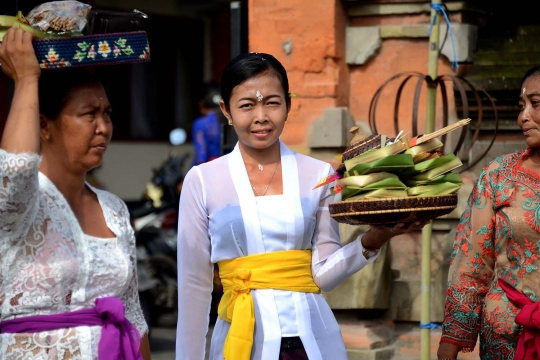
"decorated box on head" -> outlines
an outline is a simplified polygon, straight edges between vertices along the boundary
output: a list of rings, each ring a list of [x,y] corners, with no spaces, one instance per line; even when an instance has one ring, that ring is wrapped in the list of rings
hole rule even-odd
[[[146,32],[142,31],[134,32],[91,35],[74,37],[60,38],[38,39],[34,41],[35,52],[42,69],[56,69],[65,67],[84,66],[107,65],[127,63],[147,62],[150,61],[150,49]]]
[[[146,32],[142,30],[142,24],[147,15],[139,11],[127,12],[115,12],[92,9],[89,5],[73,0],[47,2],[36,6],[25,18],[20,12],[15,16],[0,16],[0,42],[10,27],[18,27],[35,35],[34,47],[41,69],[57,69],[69,67],[105,65],[144,62],[150,61],[150,49]]]

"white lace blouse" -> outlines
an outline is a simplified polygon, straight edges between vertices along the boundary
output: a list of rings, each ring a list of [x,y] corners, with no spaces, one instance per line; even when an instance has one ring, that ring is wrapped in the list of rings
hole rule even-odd
[[[94,307],[96,298],[112,296],[121,298],[126,309],[125,316],[139,331],[142,337],[148,330],[139,304],[136,271],[135,241],[126,206],[119,198],[105,191],[90,188],[97,194],[108,227],[117,236],[108,240],[84,235],[74,214],[63,196],[46,176],[39,172],[40,156],[35,154],[12,154],[0,149],[0,321],[26,316],[55,314]],[[97,359],[97,351],[101,330],[100,326],[82,326],[66,329],[29,334],[0,334],[0,359],[84,360]]]
[[[362,254],[363,249],[360,240],[341,246],[337,224],[329,215],[328,205],[333,199],[328,185],[312,190],[319,180],[334,172],[329,164],[294,152],[281,143],[283,195],[254,197],[238,145],[231,154],[193,168],[186,174],[180,202],[178,244],[179,302],[176,350],[176,360],[203,360],[212,288],[213,262],[250,255],[285,250],[312,250],[312,270],[315,283],[324,291],[329,291],[376,258],[366,259]],[[278,360],[281,338],[288,336],[300,336],[310,360],[346,360],[347,356],[339,326],[322,294],[316,294],[264,289],[252,291],[255,309],[255,332],[251,358],[258,360]],[[213,360],[223,359],[223,346],[230,324],[218,318],[214,328],[209,358]]]

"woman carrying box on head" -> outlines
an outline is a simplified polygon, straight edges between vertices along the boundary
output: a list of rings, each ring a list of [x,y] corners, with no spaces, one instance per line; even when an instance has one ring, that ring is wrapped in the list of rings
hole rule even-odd
[[[139,305],[136,269],[135,241],[126,205],[113,194],[93,188],[85,182],[86,172],[100,165],[112,135],[111,108],[103,86],[93,74],[86,70],[61,69],[41,74],[32,43],[32,34],[11,27],[0,45],[0,61],[4,73],[14,80],[15,85],[12,103],[0,145],[0,359],[38,359],[49,360],[103,359],[150,360],[146,324]]]

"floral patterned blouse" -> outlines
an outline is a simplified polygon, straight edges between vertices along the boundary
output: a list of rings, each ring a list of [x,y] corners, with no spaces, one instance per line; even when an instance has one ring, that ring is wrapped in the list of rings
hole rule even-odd
[[[508,299],[498,283],[498,279],[502,279],[536,302],[540,296],[540,273],[539,269],[540,237],[540,174],[522,166],[522,162],[530,155],[530,148],[497,158],[484,169],[468,200],[468,206],[459,223],[452,253],[449,286],[446,293],[445,315],[441,341],[457,345],[462,352],[469,352],[473,350],[479,334],[480,338],[480,358],[485,359],[513,359],[516,346],[522,327],[515,323],[514,319],[519,311]]]
[[[119,198],[105,191],[90,188],[98,197],[107,225],[116,237],[107,239],[94,237],[84,234],[67,201],[51,181],[39,171],[41,157],[36,154],[12,154],[0,149],[0,321],[35,315],[47,315],[92,308],[97,298],[112,296],[120,298],[125,306],[125,316],[138,330],[142,337],[148,330],[139,303],[136,269],[135,238],[129,222],[129,214],[126,206]],[[101,326],[80,326],[36,333],[0,334],[0,360],[96,360],[101,330]]]

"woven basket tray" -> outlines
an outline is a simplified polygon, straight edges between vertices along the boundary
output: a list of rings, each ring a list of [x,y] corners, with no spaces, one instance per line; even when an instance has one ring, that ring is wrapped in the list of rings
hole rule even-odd
[[[351,159],[368,151],[371,150],[377,149],[381,147],[381,135],[370,135],[362,140],[352,144],[346,148],[342,155],[343,161]]]
[[[133,32],[102,34],[60,38],[53,38],[39,39],[34,41],[35,52],[42,69],[54,69],[79,66],[110,65],[125,63],[129,63],[146,62],[150,61],[150,49],[146,32],[142,31]]]
[[[376,224],[383,224],[408,223],[416,221],[428,221],[447,214],[451,212],[456,208],[458,199],[456,194],[449,195],[416,197],[404,197],[381,199],[375,199],[344,201],[331,203],[329,207],[330,214],[336,221],[352,225]]]

